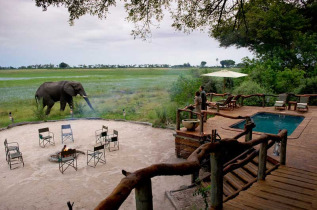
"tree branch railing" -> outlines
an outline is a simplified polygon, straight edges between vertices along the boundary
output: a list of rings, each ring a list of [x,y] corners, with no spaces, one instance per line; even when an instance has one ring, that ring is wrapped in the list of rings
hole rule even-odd
[[[283,130],[277,135],[265,134],[256,139],[245,142],[238,142],[236,138],[241,137],[240,133],[231,139],[227,138],[215,143],[213,142],[203,144],[192,153],[185,162],[172,164],[155,164],[138,170],[134,172],[128,172],[122,169],[122,174],[125,176],[108,197],[101,201],[95,209],[119,209],[119,208],[129,195],[133,189],[135,189],[136,201],[136,210],[146,210],[153,209],[151,182],[151,178],[158,176],[166,176],[177,175],[181,176],[185,175],[196,174],[201,167],[201,163],[209,154],[211,169],[211,186],[213,186],[210,193],[211,205],[214,208],[222,208],[223,198],[222,190],[223,186],[223,175],[249,162],[253,159],[253,153],[242,160],[237,162],[235,161],[224,166],[222,161],[224,152],[226,152],[241,150],[245,151],[252,148],[257,145],[261,144],[259,155],[258,180],[265,179],[266,157],[268,148],[274,144],[274,142],[279,141],[281,142],[280,163],[284,165],[286,161],[286,154],[287,134],[287,130]],[[245,134],[252,130],[251,122],[249,126],[246,126],[243,132]]]

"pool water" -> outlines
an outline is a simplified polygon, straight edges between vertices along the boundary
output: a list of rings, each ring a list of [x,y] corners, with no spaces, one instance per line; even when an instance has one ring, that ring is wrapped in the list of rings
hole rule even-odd
[[[279,130],[283,129],[287,129],[288,133],[288,136],[290,136],[300,123],[303,121],[304,117],[300,116],[296,116],[279,114],[260,112],[251,117],[253,120],[256,126],[253,130],[254,131],[267,133],[274,134],[278,134]],[[238,123],[231,126],[229,127],[234,128],[244,129],[245,120],[243,121]]]

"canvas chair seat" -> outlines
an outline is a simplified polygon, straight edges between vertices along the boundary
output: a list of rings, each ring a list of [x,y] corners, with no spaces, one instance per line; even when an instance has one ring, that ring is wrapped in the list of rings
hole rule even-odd
[[[297,110],[300,111],[308,111],[308,108],[309,96],[300,96],[299,104],[298,102],[297,105]]]

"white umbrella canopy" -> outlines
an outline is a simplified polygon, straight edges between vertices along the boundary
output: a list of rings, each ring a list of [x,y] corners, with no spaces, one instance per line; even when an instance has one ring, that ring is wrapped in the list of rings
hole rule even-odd
[[[204,74],[200,75],[202,76],[206,76],[217,77],[222,77],[224,78],[223,93],[225,90],[225,78],[237,78],[241,77],[248,76],[248,74],[241,73],[228,70],[225,69],[220,71]]]
[[[201,76],[205,76],[220,77],[231,78],[235,78],[247,76],[249,75],[237,72],[226,70],[222,70],[220,71],[204,74]]]

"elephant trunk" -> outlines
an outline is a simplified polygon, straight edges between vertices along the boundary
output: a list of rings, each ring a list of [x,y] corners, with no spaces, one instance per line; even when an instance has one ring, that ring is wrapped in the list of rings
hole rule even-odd
[[[83,97],[89,106],[93,111],[95,111],[90,102],[87,96],[85,94]]]

